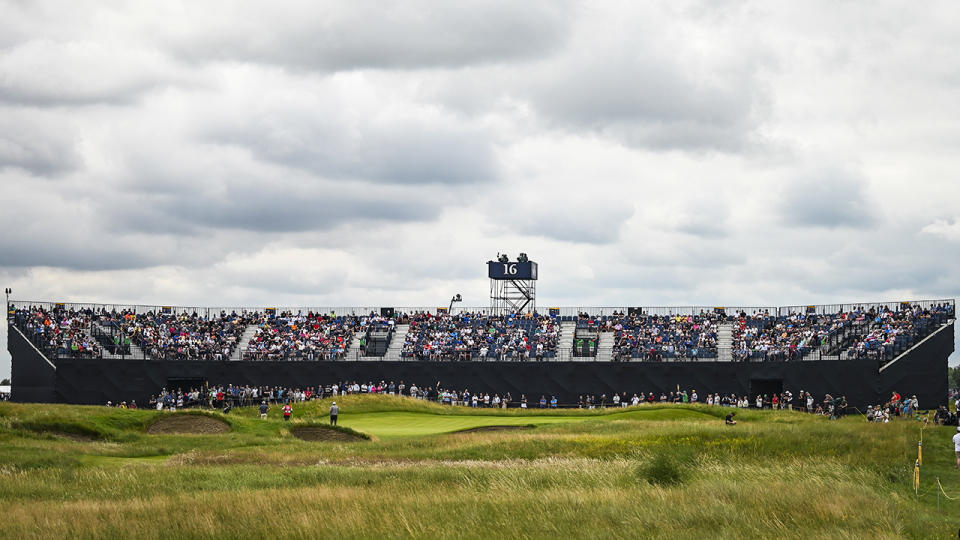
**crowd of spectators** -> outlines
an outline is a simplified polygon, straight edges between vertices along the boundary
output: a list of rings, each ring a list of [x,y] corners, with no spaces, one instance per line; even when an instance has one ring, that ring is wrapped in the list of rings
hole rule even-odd
[[[815,350],[824,355],[834,355],[845,359],[856,358],[891,359],[911,346],[954,315],[954,307],[950,304],[941,304],[926,309],[919,306],[906,306],[896,309],[885,306],[866,309],[862,307],[832,314],[792,313],[785,315],[774,315],[767,312],[760,312],[749,315],[741,313],[734,318],[733,355],[735,360],[800,360]]]
[[[76,310],[58,306],[52,308],[37,307],[28,309],[16,309],[14,313],[14,322],[34,344],[54,356],[97,357],[101,355],[101,347],[90,334],[93,314],[92,310]]]
[[[226,360],[232,357],[248,360],[295,360],[318,361],[343,359],[356,338],[362,351],[368,331],[392,333],[397,323],[410,324],[401,348],[402,359],[441,361],[472,361],[549,360],[557,358],[561,335],[560,317],[533,313],[492,316],[479,313],[423,313],[382,316],[372,313],[364,316],[293,312],[203,314],[75,309],[59,306],[15,309],[14,321],[36,345],[57,356],[98,357],[105,352],[130,354],[130,344],[140,348],[144,356],[157,359]],[[718,358],[720,327],[728,325],[731,337],[730,358],[735,361],[786,361],[825,357],[845,359],[864,358],[891,360],[956,315],[952,304],[946,303],[925,308],[917,305],[861,307],[829,314],[794,312],[784,314],[761,311],[728,316],[722,310],[694,315],[654,315],[636,312],[597,316],[582,314],[576,317],[577,335],[568,337],[575,346],[582,341],[580,331],[586,330],[587,339],[602,332],[613,332],[612,359],[652,361]],[[246,328],[253,325],[257,330],[245,344],[240,342]],[[380,349],[372,355],[385,353],[384,338],[379,338]],[[585,355],[596,355],[595,340]]]
[[[672,359],[715,358],[717,354],[717,329],[723,316],[715,313],[705,313],[698,315],[636,315],[624,316],[622,313],[612,318],[605,318],[600,326],[604,330],[614,331],[613,360],[624,360],[636,359],[648,361],[660,361]],[[578,324],[584,323],[589,328],[597,325],[597,320],[583,313]]]
[[[578,408],[586,409],[613,408],[669,403],[678,404],[703,404],[717,407],[766,410],[794,410],[829,416],[834,420],[847,414],[849,408],[845,396],[826,394],[821,401],[801,389],[796,395],[788,390],[771,394],[744,395],[715,393],[698,394],[696,390],[659,391],[604,394],[581,394],[575,402],[562,402],[554,395],[542,394],[528,401],[526,393],[515,396],[508,392],[471,391],[468,387],[461,390],[439,386],[419,386],[415,383],[407,385],[403,380],[360,383],[351,381],[295,387],[236,385],[216,385],[187,389],[166,389],[149,399],[148,406],[160,410],[173,410],[195,407],[229,410],[235,407],[269,404],[292,404],[314,400],[353,394],[387,394],[437,402],[444,405],[480,408]],[[884,407],[869,407],[865,417],[872,422],[889,422],[893,416],[910,417],[916,415],[918,404],[915,397],[902,400],[896,392]],[[938,423],[951,422],[948,410],[941,419],[939,411],[935,419]],[[121,406],[137,408],[135,400],[131,405],[121,401]]]
[[[466,313],[456,315],[420,313],[410,317],[409,328],[402,350],[402,357],[423,360],[448,361],[489,360],[542,360],[556,357],[560,333],[560,325],[556,318],[534,314],[498,316]]]
[[[369,326],[380,326],[386,319],[373,315],[366,317],[329,315],[309,313],[305,314],[286,312],[277,316],[265,319],[247,344],[244,356],[245,360],[338,360],[343,358],[356,334],[365,334]]]
[[[124,336],[128,337],[149,356],[157,359],[178,360],[225,360],[229,359],[247,325],[259,316],[255,314],[242,314],[222,312],[218,315],[206,316],[195,313],[166,314],[150,312],[143,314],[138,314],[131,311],[103,313],[101,324],[118,328]]]
[[[863,314],[864,318],[870,321],[868,331],[862,335],[858,335],[847,351],[847,356],[853,358],[889,358],[905,350],[930,333],[949,319],[954,317],[954,305],[942,304],[929,309],[923,309],[918,306],[896,311],[886,308],[879,310],[871,310]]]
[[[742,311],[733,321],[733,356],[735,360],[799,360],[808,352],[821,345],[828,336],[851,321],[848,313],[841,313],[833,316],[802,313],[791,313],[785,316],[772,315],[766,311],[749,315]]]

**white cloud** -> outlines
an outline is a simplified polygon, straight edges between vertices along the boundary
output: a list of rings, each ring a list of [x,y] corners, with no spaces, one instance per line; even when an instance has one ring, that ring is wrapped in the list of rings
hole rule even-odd
[[[920,232],[939,237],[955,242],[960,240],[960,218],[956,218],[951,221],[944,219],[940,219],[923,227]]]

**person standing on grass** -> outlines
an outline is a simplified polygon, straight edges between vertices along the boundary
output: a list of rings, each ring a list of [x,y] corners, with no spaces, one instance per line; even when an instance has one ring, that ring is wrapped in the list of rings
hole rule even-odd
[[[292,406],[288,401],[283,407],[283,412],[284,420],[288,422],[292,414]]]
[[[269,406],[268,406],[266,401],[264,400],[261,404],[259,408],[260,414],[261,419],[266,420],[267,418],[267,414],[269,410]]]
[[[960,470],[960,425],[957,428],[958,433],[953,436],[953,440],[955,447],[955,452],[957,459],[957,466]]]
[[[338,418],[339,412],[339,408],[335,402],[333,402],[330,409],[330,424],[336,426]]]

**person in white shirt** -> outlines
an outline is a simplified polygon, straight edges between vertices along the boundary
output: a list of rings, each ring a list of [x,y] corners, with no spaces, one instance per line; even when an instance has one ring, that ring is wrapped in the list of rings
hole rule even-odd
[[[960,425],[957,429],[958,433],[953,436],[953,440],[955,447],[955,451],[957,458],[957,465],[960,470]]]

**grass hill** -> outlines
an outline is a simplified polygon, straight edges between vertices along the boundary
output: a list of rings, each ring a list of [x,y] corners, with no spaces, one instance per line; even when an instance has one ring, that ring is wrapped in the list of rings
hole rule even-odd
[[[912,481],[921,423],[904,419],[884,425],[866,423],[861,416],[835,421],[795,412],[738,411],[739,426],[724,426],[721,408],[690,405],[566,411],[466,409],[389,396],[347,396],[339,398],[341,430],[325,431],[329,400],[295,405],[293,422],[284,422],[276,405],[264,421],[253,408],[235,409],[231,414],[114,409],[88,406],[0,404],[0,500],[5,510],[0,528],[3,537],[99,536],[124,537],[371,537],[665,537],[754,538],[778,535],[805,538],[953,538],[960,526],[960,500],[937,499],[937,476],[950,497],[960,496],[960,479],[950,439],[957,428],[927,426],[923,431],[924,449],[920,494],[915,496]],[[196,426],[198,434],[170,433]]]

